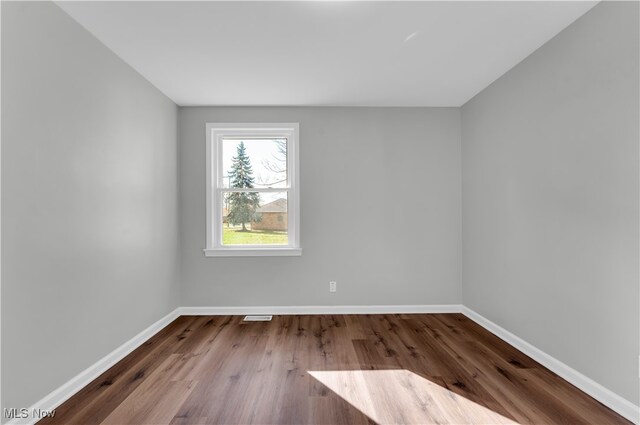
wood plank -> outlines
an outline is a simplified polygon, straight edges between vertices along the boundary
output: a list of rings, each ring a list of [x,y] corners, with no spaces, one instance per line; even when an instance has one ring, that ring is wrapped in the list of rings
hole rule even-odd
[[[434,423],[492,423],[548,424],[565,423],[629,424],[629,422],[500,339],[460,314],[404,314],[400,315],[355,315],[275,316],[271,322],[244,323],[240,316],[180,317],[57,409],[55,417],[42,419],[41,424],[195,424],[360,424],[383,423],[423,424]]]
[[[178,347],[187,339],[191,329],[201,318],[182,316],[177,319],[151,338],[56,409],[56,416],[52,418],[46,418],[38,422],[44,424],[50,423],[94,425],[99,423],[105,418],[137,388],[144,380],[145,376],[151,373]]]
[[[144,423],[157,424],[169,424],[175,416],[177,411],[198,382],[190,381],[176,381],[169,379],[177,367],[181,356],[177,354],[172,354],[139,386],[106,418],[101,423],[105,425],[119,425]]]

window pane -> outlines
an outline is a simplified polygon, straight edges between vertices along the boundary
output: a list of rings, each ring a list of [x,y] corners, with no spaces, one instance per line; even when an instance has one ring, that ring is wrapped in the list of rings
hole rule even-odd
[[[288,245],[288,204],[286,192],[223,192],[223,202],[222,245]]]
[[[276,188],[287,187],[287,139],[245,139],[223,138],[222,143],[222,156],[221,185],[225,188],[264,188],[271,187]]]

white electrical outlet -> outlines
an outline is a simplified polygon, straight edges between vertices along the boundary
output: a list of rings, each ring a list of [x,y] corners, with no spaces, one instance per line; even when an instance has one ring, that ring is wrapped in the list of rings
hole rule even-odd
[[[337,284],[336,281],[330,281],[329,284],[329,292],[336,292],[337,288]]]

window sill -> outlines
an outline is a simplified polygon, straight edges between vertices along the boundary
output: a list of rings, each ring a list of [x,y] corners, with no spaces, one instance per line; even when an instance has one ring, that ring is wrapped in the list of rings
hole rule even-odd
[[[204,249],[203,251],[206,257],[249,257],[272,256],[301,256],[302,252],[302,248],[268,248],[246,249],[242,248],[238,249],[228,248],[222,249]]]

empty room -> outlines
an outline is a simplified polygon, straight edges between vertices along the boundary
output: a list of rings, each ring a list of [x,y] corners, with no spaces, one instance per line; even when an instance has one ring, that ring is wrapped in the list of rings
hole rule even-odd
[[[454,424],[640,424],[640,1],[0,1],[1,27],[1,208],[0,401],[3,424],[151,425]]]

